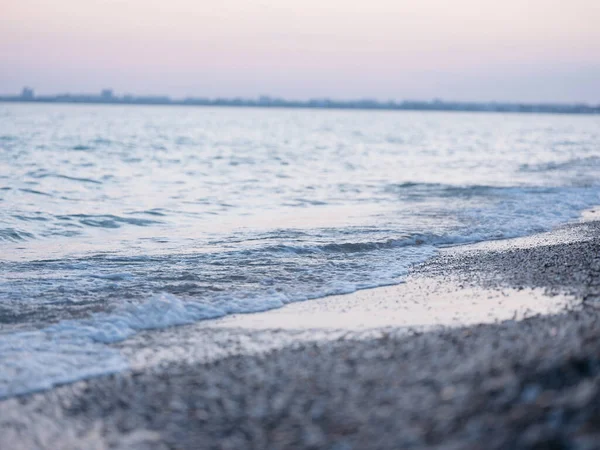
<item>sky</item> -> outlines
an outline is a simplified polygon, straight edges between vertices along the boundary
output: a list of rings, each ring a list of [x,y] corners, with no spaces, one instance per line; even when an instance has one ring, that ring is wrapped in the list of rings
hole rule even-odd
[[[600,103],[600,0],[192,0],[0,0],[0,94],[17,93],[27,84],[41,94],[95,92],[111,87],[118,94],[163,94],[178,97],[251,97],[267,95],[296,99],[327,97],[339,99],[373,98],[378,100],[433,99],[479,101],[574,102]]]

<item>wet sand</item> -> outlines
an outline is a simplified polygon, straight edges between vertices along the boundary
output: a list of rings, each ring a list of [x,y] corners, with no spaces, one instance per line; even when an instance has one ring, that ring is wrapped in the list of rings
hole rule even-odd
[[[600,448],[600,222],[590,222],[527,238],[445,249],[440,256],[419,267],[404,285],[291,305],[280,310],[146,333],[116,345],[131,363],[131,371],[57,387],[52,390],[0,402],[0,448],[98,448],[280,449],[517,448]]]

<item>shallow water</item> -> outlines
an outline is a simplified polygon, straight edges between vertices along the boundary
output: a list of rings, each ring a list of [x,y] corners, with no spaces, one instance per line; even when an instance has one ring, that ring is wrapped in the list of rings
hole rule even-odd
[[[401,282],[410,266],[434,255],[440,246],[531,234],[577,218],[583,210],[600,203],[600,117],[590,116],[213,108],[0,104],[0,329],[0,397],[82,377],[123,369],[124,363],[106,343],[124,339],[139,330],[192,322],[238,312],[263,311],[291,302]],[[57,361],[49,374],[47,361]]]

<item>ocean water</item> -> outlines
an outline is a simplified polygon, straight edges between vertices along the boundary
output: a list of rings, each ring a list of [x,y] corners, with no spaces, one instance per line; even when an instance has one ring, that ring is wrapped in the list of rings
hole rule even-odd
[[[50,387],[55,384],[126,369],[128,364],[111,344],[142,330],[184,324],[241,312],[259,312],[294,302],[402,282],[411,266],[435,255],[441,246],[528,235],[578,218],[582,211],[600,203],[600,116],[418,112],[116,106],[0,104],[0,398]]]

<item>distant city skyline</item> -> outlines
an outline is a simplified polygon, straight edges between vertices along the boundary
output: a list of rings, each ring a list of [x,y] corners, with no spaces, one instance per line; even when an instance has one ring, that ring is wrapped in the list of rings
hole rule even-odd
[[[306,100],[296,100],[270,96],[248,97],[196,97],[174,98],[167,96],[154,95],[150,96],[126,94],[118,95],[110,88],[102,89],[98,94],[65,93],[57,95],[36,95],[35,90],[30,87],[24,87],[19,95],[0,95],[0,102],[59,103],[92,104],[145,105],[215,106],[232,107],[275,107],[298,108],[341,109],[434,111],[459,111],[482,112],[570,114],[600,114],[600,104],[578,103],[469,102],[447,101],[436,99],[429,101],[418,100],[386,101],[382,102],[374,99],[347,99],[317,98]]]
[[[4,0],[0,17],[0,94],[18,93],[24,84],[34,87],[39,94],[52,95],[67,92],[98,92],[109,85],[115,92],[178,97],[255,97],[263,94],[300,100],[322,97],[342,99],[372,98],[380,101],[441,98],[455,101],[576,102],[600,103],[600,2],[596,0],[504,0],[500,2],[493,0],[380,0],[358,1],[324,0],[222,0],[218,3],[189,0],[54,0]]]

